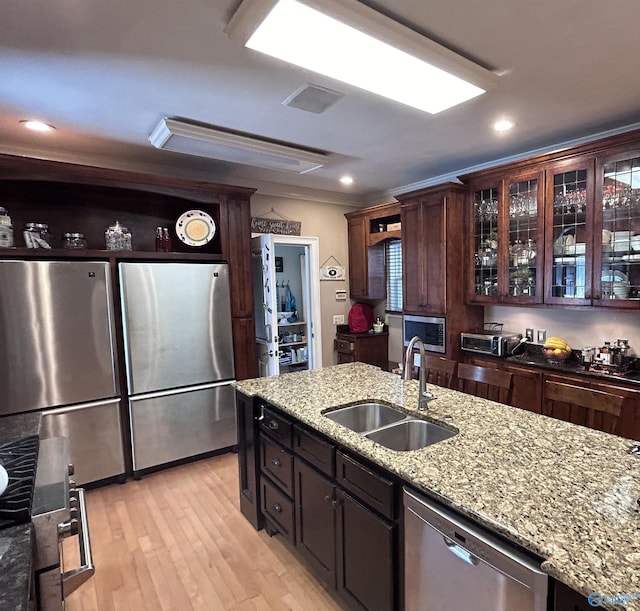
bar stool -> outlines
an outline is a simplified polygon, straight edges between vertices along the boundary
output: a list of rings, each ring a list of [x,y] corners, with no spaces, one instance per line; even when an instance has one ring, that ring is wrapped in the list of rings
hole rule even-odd
[[[618,434],[618,427],[620,422],[621,410],[625,397],[602,391],[590,389],[559,382],[546,381],[542,411],[543,415],[554,417],[609,433]]]
[[[458,385],[458,389],[463,392],[502,403],[508,404],[511,398],[512,384],[512,374],[508,372],[459,362],[457,371]]]

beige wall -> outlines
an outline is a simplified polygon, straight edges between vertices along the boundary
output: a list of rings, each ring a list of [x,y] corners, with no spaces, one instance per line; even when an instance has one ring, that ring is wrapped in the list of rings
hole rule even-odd
[[[353,207],[306,200],[298,200],[256,193],[251,198],[251,210],[252,216],[271,218],[278,218],[271,210],[288,218],[302,223],[301,236],[317,237],[319,241],[319,257],[321,266],[331,255],[346,268],[347,279],[343,281],[320,281],[322,340],[322,365],[326,366],[334,364],[333,340],[335,335],[335,328],[332,315],[343,314],[346,320],[351,303],[348,298],[348,248],[347,225],[344,214],[357,209]],[[347,291],[347,301],[336,302],[335,289],[343,289]],[[336,264],[333,259],[327,264]]]

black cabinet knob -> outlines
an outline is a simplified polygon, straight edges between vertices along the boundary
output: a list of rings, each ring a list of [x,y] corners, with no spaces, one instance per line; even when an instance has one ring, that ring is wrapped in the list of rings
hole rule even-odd
[[[271,462],[274,467],[278,468],[281,466],[281,462],[277,459],[272,459]]]
[[[273,510],[278,513],[281,513],[282,511],[282,507],[280,504],[276,503],[273,506]]]

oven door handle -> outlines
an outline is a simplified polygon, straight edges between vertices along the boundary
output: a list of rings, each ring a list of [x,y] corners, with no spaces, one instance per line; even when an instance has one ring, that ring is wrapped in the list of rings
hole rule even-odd
[[[93,562],[91,548],[86,508],[85,495],[84,489],[75,489],[78,500],[78,505],[79,523],[78,534],[80,550],[80,558],[81,566],[75,569],[62,573],[62,578],[63,598],[66,598],[79,587],[94,575],[95,569]]]

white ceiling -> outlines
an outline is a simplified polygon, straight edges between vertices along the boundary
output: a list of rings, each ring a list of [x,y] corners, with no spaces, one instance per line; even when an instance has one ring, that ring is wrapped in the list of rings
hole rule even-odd
[[[238,3],[234,0],[30,0],[4,0],[0,14],[0,151],[110,166],[171,173],[233,184],[257,186],[265,192],[332,192],[329,197],[364,203],[375,197],[446,174],[575,139],[640,124],[640,45],[637,26],[640,9],[637,0],[487,0],[384,0],[366,3],[503,75],[494,90],[439,115],[429,115],[241,48],[222,32]],[[150,133],[163,116],[176,116],[334,153],[336,162],[305,175],[265,170],[157,150],[147,141]],[[305,81],[344,93],[344,97],[321,115],[281,105]],[[38,118],[58,127],[54,134],[40,135],[21,128],[19,119]],[[499,136],[490,125],[504,115],[517,121],[517,128]],[[356,182],[348,189],[337,182],[342,174],[351,174]]]

